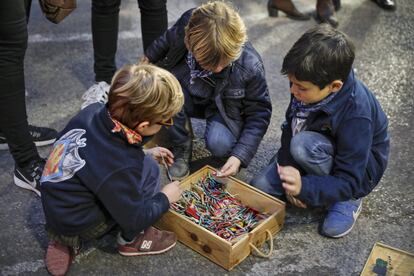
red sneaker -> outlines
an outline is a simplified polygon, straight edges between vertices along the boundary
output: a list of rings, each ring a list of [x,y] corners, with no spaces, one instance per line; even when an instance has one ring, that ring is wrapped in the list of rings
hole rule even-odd
[[[46,266],[49,273],[55,276],[65,275],[67,272],[72,261],[72,255],[70,247],[63,245],[56,241],[50,241],[47,250],[46,254],[45,261]]]
[[[118,241],[118,251],[121,255],[126,256],[151,255],[154,254],[159,254],[167,251],[174,247],[176,243],[177,239],[175,233],[167,231],[162,231],[155,228],[151,226],[142,233],[138,234],[135,238],[133,242],[128,244],[120,244]]]

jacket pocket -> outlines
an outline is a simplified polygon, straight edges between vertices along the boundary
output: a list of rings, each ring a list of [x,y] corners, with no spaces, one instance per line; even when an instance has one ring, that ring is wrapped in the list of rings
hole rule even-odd
[[[245,97],[245,90],[243,89],[228,89],[224,91],[223,92],[223,101],[225,110],[227,115],[232,119],[241,121],[242,120],[243,112],[243,103],[242,101]]]
[[[368,186],[370,192],[376,187],[379,181],[377,174],[378,174],[378,165],[372,153],[371,152],[368,159],[368,163],[365,172],[365,180]]]

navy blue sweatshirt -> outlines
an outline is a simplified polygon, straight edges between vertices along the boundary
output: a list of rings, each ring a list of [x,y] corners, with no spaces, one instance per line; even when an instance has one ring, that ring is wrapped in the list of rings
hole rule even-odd
[[[56,143],[45,167],[41,181],[41,198],[48,227],[59,234],[70,236],[76,235],[109,219],[113,219],[127,236],[132,236],[149,227],[160,218],[162,214],[169,209],[169,201],[165,194],[158,191],[154,191],[154,187],[159,187],[159,167],[151,157],[145,155],[140,144],[130,144],[122,132],[111,132],[115,125],[111,119],[106,107],[98,103],[89,106],[76,115],[63,130],[59,139]]]

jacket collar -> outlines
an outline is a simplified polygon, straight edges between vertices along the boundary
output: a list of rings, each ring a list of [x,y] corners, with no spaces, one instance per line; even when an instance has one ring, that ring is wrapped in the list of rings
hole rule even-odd
[[[348,101],[349,97],[353,95],[355,90],[355,77],[353,69],[352,69],[347,79],[343,85],[343,87],[337,92],[335,93],[338,93],[333,100],[328,103],[322,107],[319,109],[329,114],[332,114],[342,106],[344,105],[346,101]]]
[[[104,125],[106,130],[113,135],[115,135],[125,141],[132,145],[141,145],[142,140],[142,136],[137,133],[129,128],[118,121],[112,118],[111,117],[108,110],[106,105],[104,106],[103,106],[99,112],[99,116]]]

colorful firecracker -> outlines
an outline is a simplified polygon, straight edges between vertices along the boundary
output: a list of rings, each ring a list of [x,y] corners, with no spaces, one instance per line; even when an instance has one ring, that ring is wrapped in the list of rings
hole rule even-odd
[[[208,175],[199,179],[197,183],[193,184],[190,190],[184,190],[182,197],[178,202],[171,204],[170,208],[181,214],[197,224],[214,233],[227,241],[232,241],[240,236],[249,232],[262,220],[269,216],[261,213],[253,209],[242,204],[241,201],[224,189],[224,185],[218,181],[209,173]]]

